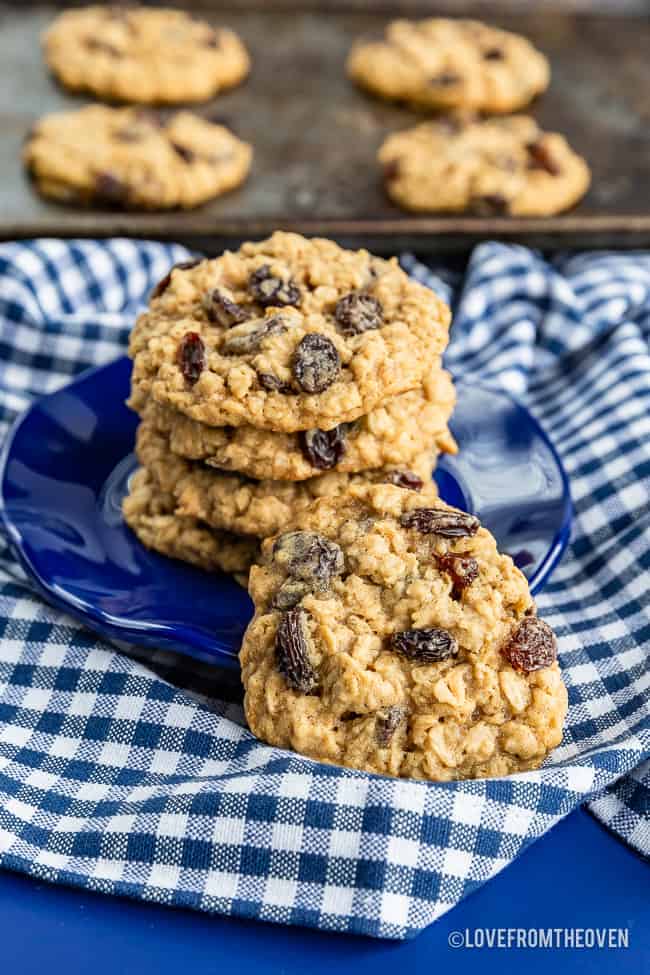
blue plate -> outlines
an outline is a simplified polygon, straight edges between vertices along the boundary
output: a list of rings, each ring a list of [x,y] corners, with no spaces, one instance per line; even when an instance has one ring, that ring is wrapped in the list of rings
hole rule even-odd
[[[123,405],[129,391],[130,361],[125,358],[83,374],[65,389],[41,399],[16,421],[3,449],[0,465],[0,515],[16,555],[35,586],[50,603],[68,612],[107,638],[143,646],[173,649],[235,670],[241,637],[253,609],[246,592],[226,575],[206,573],[150,552],[139,543],[122,521],[120,507],[135,461],[132,453],[137,417]],[[435,475],[444,500],[477,515],[528,577],[533,592],[539,591],[560,557],[570,535],[571,503],[567,479],[553,446],[534,418],[506,394],[475,384],[461,384],[452,429],[461,449],[456,457],[444,457]]]

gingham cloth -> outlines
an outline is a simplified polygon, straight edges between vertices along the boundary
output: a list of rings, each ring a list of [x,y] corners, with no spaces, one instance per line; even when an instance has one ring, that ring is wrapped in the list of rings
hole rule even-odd
[[[650,854],[648,823],[650,734],[649,669],[650,467],[650,254],[590,254],[547,261],[527,249],[494,243],[477,247],[462,280],[404,259],[407,269],[454,301],[455,322],[448,364],[457,375],[487,377],[522,397],[554,439],[570,476],[576,513],[573,543],[538,601],[540,612],[556,628],[571,705],[564,740],[544,769],[504,779],[441,784],[395,780],[327,766],[260,744],[243,728],[240,706],[218,700],[215,677],[202,676],[204,696],[173,686],[157,655],[129,659],[32,595],[5,549],[0,601],[0,864],[49,880],[207,911],[398,939],[412,936],[509,863],[524,848],[582,802],[640,853]],[[85,367],[110,360],[122,350],[137,307],[172,262],[187,256],[181,247],[118,240],[101,243],[47,241],[0,245],[0,410],[5,426],[33,397],[56,388]],[[174,681],[187,685],[197,670],[175,663]]]

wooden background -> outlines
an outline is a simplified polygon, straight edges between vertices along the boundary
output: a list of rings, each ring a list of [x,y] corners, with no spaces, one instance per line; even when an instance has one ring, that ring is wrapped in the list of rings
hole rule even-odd
[[[363,243],[383,251],[412,247],[422,250],[465,249],[477,240],[495,236],[545,246],[638,246],[650,244],[650,4],[637,0],[622,0],[614,5],[590,0],[571,0],[558,7],[513,0],[498,7],[486,4],[428,3],[415,0],[365,2],[361,0],[291,3],[286,0],[232,0],[228,5],[215,3],[184,4],[214,23],[231,25],[245,41],[253,57],[253,72],[246,84],[196,109],[203,115],[228,124],[256,149],[253,170],[246,186],[194,211],[154,214],[72,209],[44,202],[36,196],[20,164],[21,144],[30,125],[42,114],[83,104],[87,99],[65,94],[49,76],[40,54],[39,35],[57,13],[57,4],[0,4],[0,237],[128,235],[178,239],[214,251],[228,241],[263,235],[277,227],[334,236],[346,243]],[[411,125],[421,117],[406,108],[385,104],[356,90],[346,79],[343,63],[352,41],[359,35],[378,34],[389,17],[403,11],[419,15],[432,11],[476,13],[499,25],[525,34],[549,56],[554,74],[550,90],[530,109],[543,126],[563,132],[593,169],[593,186],[587,198],[571,213],[548,219],[416,216],[402,212],[385,198],[374,156],[386,133]]]

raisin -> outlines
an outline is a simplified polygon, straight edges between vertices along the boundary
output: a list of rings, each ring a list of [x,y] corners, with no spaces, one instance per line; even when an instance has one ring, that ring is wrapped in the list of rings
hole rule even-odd
[[[403,707],[397,706],[391,706],[383,709],[377,712],[375,723],[375,741],[380,748],[388,747],[396,730],[406,717],[406,711]]]
[[[341,298],[337,303],[335,310],[335,318],[341,332],[349,336],[380,328],[383,323],[383,310],[379,301],[371,295],[353,292]]]
[[[458,643],[451,633],[441,628],[433,627],[429,628],[408,630],[394,633],[390,638],[390,647],[403,656],[418,663],[428,664],[441,661],[458,653]]]
[[[242,307],[231,300],[218,289],[214,288],[202,297],[202,306],[209,320],[225,328],[229,328],[246,321],[248,317],[247,313]]]
[[[383,167],[383,174],[385,182],[391,182],[397,180],[400,175],[400,162],[399,158],[394,158],[385,163]]]
[[[437,561],[440,569],[451,577],[453,585],[452,593],[456,598],[469,586],[475,581],[479,573],[479,566],[477,560],[470,556],[457,555],[449,553],[438,557]]]
[[[526,146],[529,157],[529,168],[534,169],[541,169],[553,176],[558,176],[561,172],[561,168],[551,154],[547,146],[541,141],[537,141]]]
[[[435,86],[448,87],[459,83],[462,81],[462,77],[457,73],[449,71],[444,71],[429,80],[430,85]]]
[[[302,599],[306,595],[311,591],[307,583],[288,578],[281,586],[275,594],[271,603],[272,608],[284,611],[294,608]]]
[[[300,608],[287,611],[282,617],[277,629],[275,647],[275,652],[278,671],[284,678],[290,688],[305,694],[312,692],[317,687],[317,678],[310,660],[310,646],[311,642],[307,625],[307,613]]]
[[[517,568],[522,569],[535,563],[535,557],[533,553],[526,549],[522,549],[515,553],[506,553],[511,555],[513,561]]]
[[[488,49],[483,52],[483,59],[489,61],[499,61],[503,60],[505,56],[504,52],[501,48],[493,47]]]
[[[345,454],[347,446],[346,437],[346,425],[342,424],[327,431],[317,429],[299,432],[299,441],[302,452],[306,460],[314,467],[320,470],[329,470],[336,466]]]
[[[286,323],[278,315],[267,318],[252,319],[233,327],[227,334],[221,346],[220,352],[225,355],[243,355],[256,353],[264,338],[286,331]]]
[[[399,487],[416,491],[420,491],[423,486],[423,481],[418,475],[408,470],[401,471],[395,470],[388,473],[385,481]]]
[[[300,306],[301,296],[299,289],[291,279],[286,281],[272,274],[270,267],[265,264],[251,274],[248,283],[248,289],[253,298],[264,307],[273,306]]]
[[[337,544],[316,533],[296,531],[283,534],[274,543],[273,556],[276,563],[283,568],[292,579],[302,581],[309,585],[312,591],[323,592],[329,587],[332,577],[341,574],[344,568],[344,559],[343,552]]]
[[[172,148],[183,161],[191,164],[196,158],[196,153],[191,149],[180,144],[170,140],[170,144]]]
[[[479,520],[471,515],[454,509],[434,508],[417,508],[402,515],[400,521],[403,527],[412,528],[424,534],[435,534],[449,538],[461,537],[474,535],[480,526]]]
[[[202,259],[198,258],[174,264],[167,273],[154,287],[150,295],[150,300],[160,297],[165,291],[171,282],[172,272],[177,269],[180,270],[188,270],[200,264]]]
[[[177,360],[185,381],[190,385],[196,384],[205,366],[205,346],[199,334],[195,332],[187,332],[178,346]]]
[[[324,335],[317,333],[309,333],[302,338],[295,349],[292,365],[293,375],[301,389],[308,394],[314,394],[322,392],[333,384],[339,375],[341,367],[341,361],[337,350],[332,341]]]
[[[258,371],[257,375],[260,386],[267,391],[272,392],[291,393],[292,391],[290,386],[285,383],[277,376],[271,373],[259,373]]]
[[[528,673],[540,669],[551,666],[557,657],[557,645],[555,635],[549,625],[542,620],[535,616],[527,616],[516,627],[505,644],[501,649],[501,653],[514,669]]]
[[[489,194],[487,195],[474,197],[471,201],[470,208],[476,215],[483,216],[488,216],[503,215],[509,213],[509,203],[507,199],[499,194]]]
[[[124,204],[128,197],[128,186],[120,179],[113,174],[105,171],[96,174],[95,181],[95,195],[98,200],[111,204]]]

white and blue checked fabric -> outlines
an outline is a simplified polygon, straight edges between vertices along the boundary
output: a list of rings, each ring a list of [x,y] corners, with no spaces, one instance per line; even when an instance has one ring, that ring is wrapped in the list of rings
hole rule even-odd
[[[138,661],[126,657],[38,599],[27,587],[5,546],[0,556],[0,865],[53,881],[212,912],[398,939],[412,936],[509,863],[526,846],[584,800],[601,820],[641,854],[650,855],[650,586],[650,254],[588,254],[547,259],[524,248],[493,243],[477,247],[463,277],[430,270],[407,256],[403,263],[417,278],[438,288],[455,306],[455,323],[447,363],[458,376],[483,376],[520,395],[546,428],[562,456],[571,480],[576,512],[573,542],[538,602],[540,611],[559,633],[560,657],[571,700],[564,742],[543,769],[505,779],[439,784],[394,780],[328,766],[256,742],[243,726],[240,706],[220,700],[215,675],[153,653]],[[122,351],[136,310],[171,263],[187,256],[181,247],[121,240],[104,242],[46,240],[0,245],[0,421],[3,427],[36,396],[55,389],[83,368],[110,360]]]

